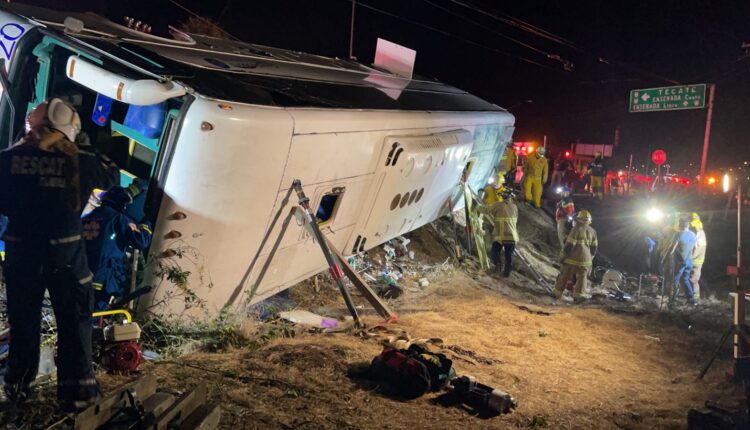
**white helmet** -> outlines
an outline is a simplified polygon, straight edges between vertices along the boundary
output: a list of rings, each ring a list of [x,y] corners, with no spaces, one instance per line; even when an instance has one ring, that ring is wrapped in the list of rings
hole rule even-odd
[[[81,121],[79,116],[74,107],[60,98],[55,97],[36,106],[31,112],[28,117],[29,128],[34,129],[41,126],[47,126],[64,134],[72,143],[81,130]]]

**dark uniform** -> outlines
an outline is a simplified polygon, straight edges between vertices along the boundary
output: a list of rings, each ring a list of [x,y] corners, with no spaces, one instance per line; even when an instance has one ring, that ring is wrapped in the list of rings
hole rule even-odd
[[[119,168],[111,159],[97,150],[90,144],[90,140],[86,132],[81,131],[77,137],[75,142],[78,147],[78,153],[79,171],[84,173],[80,178],[81,205],[85,206],[91,192],[96,188],[103,190],[107,190],[119,184]]]
[[[92,368],[91,315],[93,308],[92,274],[88,268],[81,233],[81,197],[77,147],[61,133],[42,127],[12,147],[0,153],[0,212],[8,216],[9,224],[4,238],[7,251],[5,275],[6,279],[11,341],[5,384],[5,390],[11,400],[21,400],[29,394],[29,386],[35,379],[39,365],[41,308],[45,290],[49,291],[58,329],[57,357],[58,377],[58,398],[64,411],[82,407],[100,392]]]
[[[604,186],[604,181],[607,174],[607,167],[604,163],[602,156],[597,156],[588,166],[588,170],[590,177],[591,192],[597,197],[601,199],[603,198]]]
[[[89,266],[94,275],[95,295],[95,308],[100,311],[107,308],[110,298],[123,296],[126,292],[125,288],[129,273],[128,267],[126,263],[125,252],[128,247],[141,250],[146,248],[149,244],[152,236],[150,226],[146,223],[136,224],[130,217],[123,213],[125,206],[117,208],[108,202],[105,194],[102,205],[94,210],[83,219],[83,233]]]

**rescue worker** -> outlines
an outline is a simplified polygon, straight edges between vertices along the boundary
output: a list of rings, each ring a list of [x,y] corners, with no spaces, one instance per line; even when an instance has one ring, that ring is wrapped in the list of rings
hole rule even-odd
[[[24,403],[32,394],[31,383],[36,379],[40,356],[40,332],[41,310],[45,290],[48,290],[57,325],[57,395],[61,409],[67,412],[79,411],[89,405],[101,392],[92,368],[92,345],[90,320],[93,307],[92,275],[88,268],[81,235],[81,208],[80,177],[87,174],[79,170],[78,149],[73,142],[80,129],[80,118],[73,107],[59,98],[53,98],[38,105],[28,116],[29,131],[23,139],[0,154],[0,212],[8,216],[9,224],[4,238],[7,251],[5,274],[7,293],[7,304],[11,341],[4,388],[7,399],[16,404]]]
[[[518,157],[515,149],[512,144],[508,144],[503,154],[497,167],[498,172],[503,173],[504,179],[504,184],[507,184],[510,188],[514,187],[518,161]]]
[[[563,153],[560,153],[554,162],[553,173],[550,186],[554,187],[559,186],[564,184],[564,178],[565,174],[569,168],[569,161],[565,157]]]
[[[671,304],[673,306],[677,304],[677,298],[681,287],[684,286],[686,299],[689,305],[695,305],[694,294],[690,280],[690,276],[692,268],[692,257],[694,248],[697,241],[696,234],[689,229],[689,221],[683,218],[679,220],[679,231],[671,251],[674,261],[674,286]]]
[[[564,248],[565,240],[569,231],[572,220],[575,213],[575,206],[570,191],[569,187],[563,185],[560,189],[561,200],[556,204],[555,216],[557,227],[557,234],[561,250]]]
[[[602,153],[601,151],[596,151],[594,160],[588,165],[587,173],[590,175],[590,186],[593,197],[597,197],[601,200],[603,199],[604,183],[607,172],[607,168],[604,163]]]
[[[502,172],[497,174],[497,181],[492,181],[486,185],[484,189],[483,202],[486,207],[491,207],[495,203],[501,200],[501,195],[505,189],[504,184],[504,176]]]
[[[512,270],[512,257],[519,239],[517,230],[518,208],[512,200],[514,194],[509,190],[505,190],[501,195],[499,200],[486,210],[493,220],[493,240],[490,255],[498,273],[502,272],[504,277],[509,277]],[[504,251],[504,265],[502,259],[502,254]]]
[[[126,285],[130,271],[126,259],[126,252],[129,248],[143,250],[149,245],[152,235],[151,229],[147,222],[143,222],[137,225],[125,212],[127,208],[133,201],[134,188],[128,189],[116,186],[108,190],[101,198],[102,205],[83,218],[83,234],[89,266],[94,276],[93,281],[95,292],[95,307],[97,311],[106,310],[112,297],[118,298],[127,294]]]
[[[529,155],[525,157],[523,165],[524,178],[523,182],[524,184],[525,198],[530,204],[532,201],[535,207],[540,208],[543,188],[543,184],[546,183],[548,176],[548,159],[544,156],[546,151],[544,147],[539,147],[533,155]]]
[[[690,281],[694,294],[694,299],[696,302],[700,300],[700,286],[699,282],[701,277],[701,271],[705,258],[707,246],[707,239],[700,216],[696,213],[691,214],[690,228],[696,235],[696,243],[693,251],[692,260],[692,267],[690,277]]]
[[[579,303],[585,301],[583,292],[587,285],[589,272],[591,272],[593,259],[597,251],[598,244],[596,231],[590,226],[592,218],[588,210],[583,209],[577,213],[575,225],[566,239],[560,272],[557,278],[554,293],[556,300],[561,298],[569,281],[576,278],[573,296],[574,302]]]
[[[665,283],[665,291],[671,296],[674,294],[675,286],[673,281],[675,272],[674,259],[672,256],[672,250],[679,234],[679,212],[673,211],[668,216],[664,227],[663,227],[656,246],[656,251],[659,261],[658,267]]]

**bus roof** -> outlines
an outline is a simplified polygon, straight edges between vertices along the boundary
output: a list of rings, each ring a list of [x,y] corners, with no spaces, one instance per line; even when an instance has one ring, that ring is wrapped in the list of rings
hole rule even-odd
[[[1,6],[52,30],[56,36],[70,39],[111,58],[115,58],[161,79],[172,79],[189,87],[207,97],[237,102],[285,107],[317,107],[355,109],[384,109],[438,111],[505,111],[499,107],[464,91],[437,81],[416,77],[409,79],[346,59],[333,58],[236,41],[183,33],[171,28],[173,38],[161,37],[137,31],[110,21],[96,14],[57,11],[15,3]],[[78,18],[84,25],[83,30],[74,34],[62,31],[66,17]]]

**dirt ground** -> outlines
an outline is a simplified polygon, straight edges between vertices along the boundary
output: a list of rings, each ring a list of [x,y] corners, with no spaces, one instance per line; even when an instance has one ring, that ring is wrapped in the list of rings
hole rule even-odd
[[[481,382],[514,395],[519,407],[510,414],[483,419],[460,407],[439,405],[435,399],[442,393],[430,393],[411,402],[390,398],[376,382],[350,378],[348,372],[370,362],[382,349],[382,339],[369,338],[354,330],[326,333],[297,327],[276,329],[273,322],[246,324],[241,330],[253,340],[270,329],[287,334],[268,341],[251,341],[242,348],[213,353],[196,352],[178,358],[146,363],[140,371],[156,374],[161,390],[180,393],[204,382],[209,386],[210,400],[222,404],[221,429],[457,429],[549,428],[554,429],[685,429],[688,409],[702,406],[707,399],[718,401],[724,406],[737,407],[740,388],[726,381],[723,373],[728,364],[728,348],[701,382],[695,378],[714,350],[722,329],[729,324],[725,302],[697,309],[661,312],[638,305],[595,302],[582,306],[554,305],[517,261],[517,272],[507,279],[485,274],[470,261],[461,267],[452,266],[445,232],[440,236],[429,226],[411,234],[409,248],[419,256],[415,261],[402,263],[404,295],[389,302],[400,318],[387,328],[406,331],[412,338],[440,338],[457,373],[473,375]],[[315,311],[343,309],[343,303],[332,283],[322,276],[293,288],[291,297],[298,307]],[[519,227],[541,239],[525,243],[523,249],[541,271],[553,273],[550,223],[537,220],[535,225]],[[111,389],[129,378],[101,375],[104,388]],[[383,252],[378,248],[367,257],[376,268],[384,264]],[[362,314],[367,327],[377,326],[381,321],[364,307]],[[39,411],[51,411],[50,402],[41,401]],[[43,426],[22,428],[44,428],[55,419],[45,416]],[[418,278],[427,277],[429,286],[419,287]],[[46,398],[53,398],[50,385]],[[358,305],[366,303],[355,295]]]
[[[166,363],[149,364],[142,370],[156,373],[164,387],[183,389],[203,381],[208,382],[213,399],[221,402],[224,408],[221,428],[273,429],[308,428],[335,429],[403,428],[474,429],[542,427],[551,428],[685,428],[688,408],[701,406],[706,399],[730,399],[736,395],[736,387],[726,382],[721,372],[727,362],[718,362],[702,383],[694,380],[714,341],[670,322],[649,318],[615,315],[600,309],[575,308],[570,306],[545,307],[552,315],[535,314],[518,307],[498,293],[482,286],[462,272],[455,271],[434,282],[416,299],[425,310],[402,314],[396,327],[405,330],[414,338],[440,336],[446,345],[460,346],[461,354],[451,353],[458,374],[471,374],[484,383],[511,393],[519,403],[518,409],[509,415],[486,419],[478,418],[459,408],[436,405],[434,393],[412,401],[397,401],[380,394],[377,386],[346,377],[348,367],[371,360],[381,349],[380,343],[347,334],[301,334],[292,339],[278,339],[256,350],[239,350],[218,354],[197,353]],[[369,325],[377,324],[377,319],[367,318]]]

